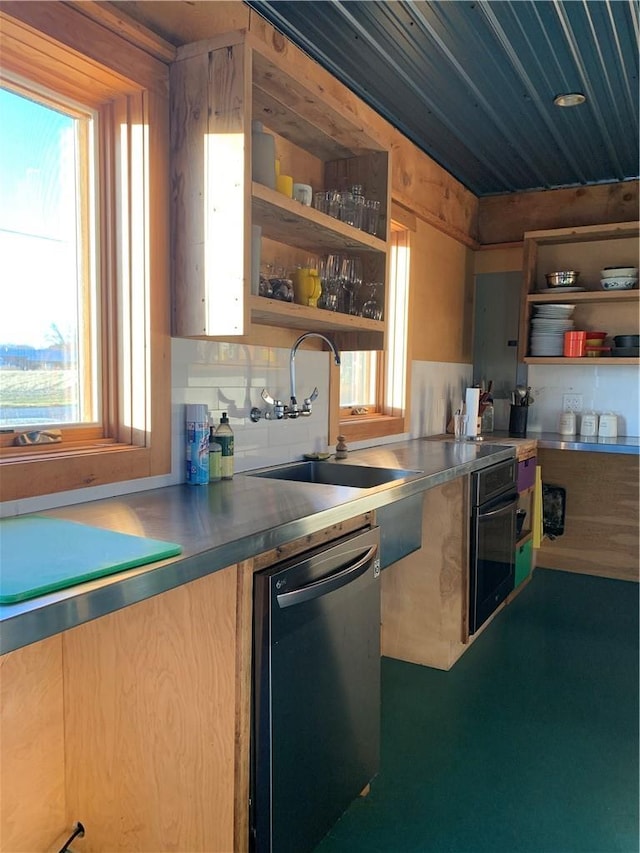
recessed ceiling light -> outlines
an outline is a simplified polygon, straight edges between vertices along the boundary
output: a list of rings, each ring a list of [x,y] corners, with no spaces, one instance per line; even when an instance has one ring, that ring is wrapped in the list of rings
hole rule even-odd
[[[567,93],[558,95],[554,99],[554,105],[561,107],[571,107],[579,105],[586,101],[585,95],[581,93]]]

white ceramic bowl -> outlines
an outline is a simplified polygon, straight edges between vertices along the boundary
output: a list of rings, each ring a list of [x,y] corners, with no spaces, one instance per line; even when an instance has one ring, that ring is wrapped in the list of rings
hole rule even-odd
[[[612,267],[601,270],[601,279],[618,278],[637,278],[638,272],[638,268],[614,268]]]
[[[632,277],[611,277],[609,278],[605,278],[600,281],[603,290],[626,290],[633,289],[639,279]]]

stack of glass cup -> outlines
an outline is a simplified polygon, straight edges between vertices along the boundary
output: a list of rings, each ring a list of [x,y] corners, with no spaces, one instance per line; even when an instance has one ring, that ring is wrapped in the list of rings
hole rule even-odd
[[[346,190],[331,189],[314,193],[314,207],[318,210],[370,234],[377,235],[380,212],[380,201],[365,198],[362,185],[354,185]]]
[[[319,308],[378,320],[382,320],[384,299],[384,286],[382,282],[369,282],[364,280],[362,258],[338,254],[328,254],[320,260],[319,269],[322,292],[317,304]]]

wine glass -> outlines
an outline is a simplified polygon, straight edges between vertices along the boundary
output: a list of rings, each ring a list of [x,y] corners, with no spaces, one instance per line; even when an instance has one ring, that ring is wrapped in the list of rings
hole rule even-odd
[[[367,299],[363,304],[360,312],[361,316],[371,319],[381,320],[383,315],[382,296],[382,288],[383,286],[381,282],[373,282],[366,285],[369,289],[369,293]]]
[[[342,262],[342,256],[337,254],[328,254],[320,263],[320,274],[322,293],[318,302],[318,306],[327,310],[338,311],[338,301],[340,274]]]
[[[340,272],[340,306],[339,310],[343,313],[353,314],[356,313],[355,306],[355,296],[362,283],[363,278],[362,269],[362,262],[360,258],[356,257],[349,257],[343,259]]]

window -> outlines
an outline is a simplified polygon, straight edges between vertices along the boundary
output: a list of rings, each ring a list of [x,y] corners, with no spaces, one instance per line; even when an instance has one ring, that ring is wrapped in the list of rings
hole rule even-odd
[[[387,346],[385,352],[375,351],[345,352],[341,354],[340,381],[339,430],[346,437],[356,440],[405,432],[408,308],[409,286],[409,231],[398,223],[392,223],[390,250],[389,292],[387,300]],[[371,298],[381,302],[381,294],[371,293]]]
[[[1,157],[9,156],[10,171],[0,166],[0,192],[9,194],[13,209],[0,202],[2,285],[0,388],[0,497],[12,500],[170,472],[169,205],[168,180],[168,66],[64,4],[56,4],[55,14],[49,14],[48,4],[12,4],[11,15],[1,9],[0,108],[2,112]],[[60,444],[16,446],[16,432],[56,426],[61,428]],[[30,128],[17,151],[22,121]],[[7,116],[12,120],[6,136]]]
[[[97,247],[96,190],[95,112],[70,102],[62,106],[53,94],[15,83],[12,89],[0,87],[0,251],[4,310],[0,314],[0,428],[19,430],[51,426],[93,424],[99,421],[98,367],[96,251]]]
[[[366,409],[371,412],[378,411],[378,365],[379,355],[377,351],[349,351],[341,353],[340,387],[340,407],[344,417],[348,416],[354,409]]]

